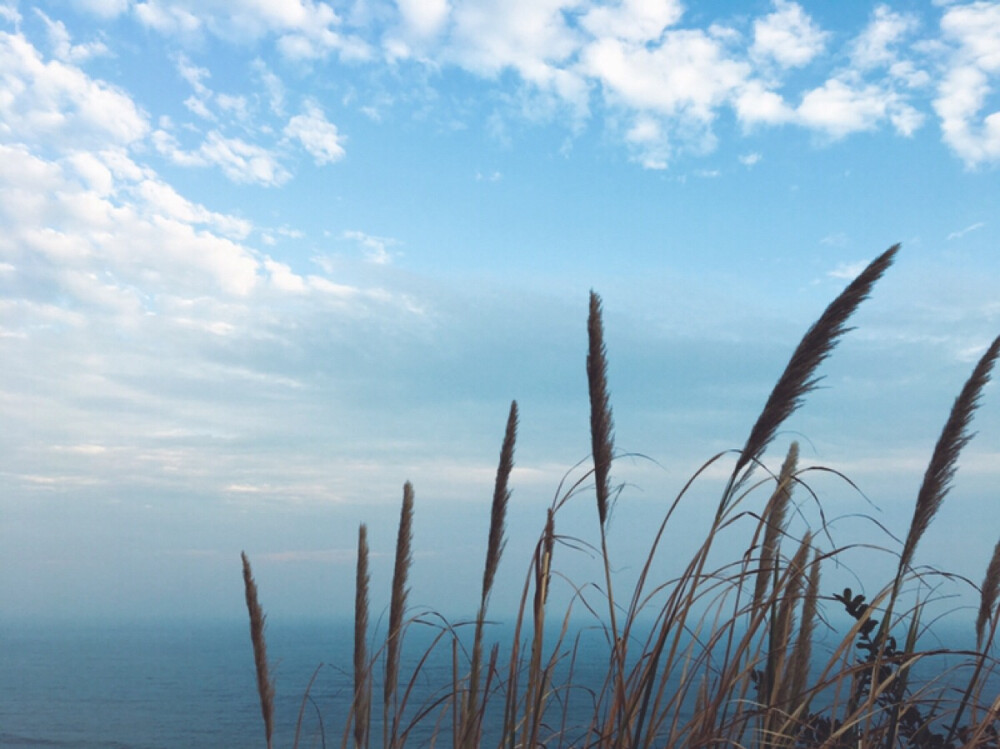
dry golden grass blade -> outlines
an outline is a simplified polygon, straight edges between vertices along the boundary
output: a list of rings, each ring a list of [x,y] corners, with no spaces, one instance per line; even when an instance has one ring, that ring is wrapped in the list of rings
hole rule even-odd
[[[610,493],[609,473],[613,455],[613,421],[607,381],[607,363],[600,297],[591,290],[589,303],[588,332],[589,349],[586,362],[589,388],[592,448],[599,518],[602,529],[606,523]]]
[[[356,590],[354,632],[354,701],[353,709],[355,745],[358,749],[367,746],[371,705],[370,672],[366,643],[369,614],[369,551],[366,526],[363,522],[359,528],[357,565],[356,570]]]
[[[1000,541],[995,547],[984,578],[981,591],[980,604],[975,627],[977,642],[977,649],[983,650],[987,624],[993,616],[1000,593]]]
[[[480,606],[477,616],[467,696],[463,703],[462,714],[462,733],[461,746],[470,748],[478,744],[479,722],[478,694],[482,656],[483,627],[487,607],[495,576],[505,544],[506,511],[510,497],[509,480],[513,465],[518,419],[518,408],[515,400],[511,404],[500,455],[491,508],[491,516]]]
[[[777,562],[780,540],[784,532],[788,505],[791,500],[794,474],[797,466],[799,447],[797,442],[792,442],[779,473],[777,485],[765,509],[764,520],[766,527],[760,554],[760,562],[757,572],[751,610],[757,610],[763,601],[768,582],[772,578]]]
[[[514,451],[518,421],[518,410],[517,401],[512,401],[510,408],[500,455],[491,509],[491,516],[486,561],[483,580],[481,605],[485,608],[505,544],[506,513],[510,496],[509,479],[514,464]]]
[[[845,326],[848,319],[869,294],[874,284],[890,266],[899,248],[898,243],[878,257],[829,305],[821,316],[809,329],[794,352],[786,368],[776,384],[750,433],[733,472],[734,481],[743,469],[759,458],[771,441],[780,425],[801,405],[805,395],[815,388],[820,378],[815,375],[816,370],[832,351],[843,334],[849,330]]]
[[[801,620],[791,664],[792,678],[788,697],[795,703],[799,703],[804,697],[812,659],[812,639],[816,624],[820,579],[820,553],[816,550],[811,563],[803,600]]]
[[[407,584],[409,569],[412,563],[412,527],[414,496],[411,482],[405,482],[396,547],[394,571],[390,603],[389,627],[386,645],[386,668],[383,692],[384,712],[383,732],[386,737],[384,743],[390,747],[395,747],[398,716],[394,717],[390,730],[389,713],[398,684],[403,615],[405,611],[409,589]]]
[[[264,632],[266,618],[259,603],[257,587],[247,555],[241,552],[243,574],[246,602],[249,614],[251,639],[253,648],[258,690],[265,729],[267,749],[271,749],[274,717],[274,684],[269,675],[269,671]]]
[[[955,402],[945,426],[939,438],[919,491],[913,517],[904,545],[897,576],[897,587],[901,578],[910,565],[917,545],[939,509],[954,477],[960,452],[973,436],[968,430],[973,414],[978,406],[982,391],[990,379],[991,370],[1000,350],[1000,336],[993,341],[979,361]]]

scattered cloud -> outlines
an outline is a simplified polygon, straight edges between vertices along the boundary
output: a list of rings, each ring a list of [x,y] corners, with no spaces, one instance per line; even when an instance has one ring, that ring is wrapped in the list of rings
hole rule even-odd
[[[799,4],[788,0],[774,0],[774,12],[754,22],[754,40],[750,50],[751,57],[762,60],[772,60],[780,66],[792,68],[806,65],[822,52],[829,34],[818,27],[812,19]]]
[[[949,7],[942,17],[941,28],[945,40],[952,45],[945,74],[937,86],[937,95],[932,105],[940,118],[944,140],[970,168],[986,163],[1000,163],[1000,110],[983,116],[982,111],[993,88],[992,81],[1000,72],[1000,3],[976,2],[966,5]]]
[[[219,168],[228,179],[239,184],[253,183],[268,186],[277,186],[287,182],[292,175],[280,162],[276,153],[265,148],[238,138],[227,137],[217,130],[210,131],[197,149],[185,151],[173,135],[163,130],[153,132],[153,143],[158,151],[176,165],[190,167],[214,166]]]
[[[644,44],[658,41],[665,29],[679,22],[683,14],[683,7],[679,0],[664,0],[660,2],[646,2],[642,0],[622,0],[621,4],[592,6],[582,17],[581,24],[594,37],[612,37],[627,43]]]
[[[832,78],[822,86],[806,93],[796,111],[798,121],[834,139],[839,139],[857,132],[877,130],[882,121],[888,120],[900,135],[908,136],[921,126],[924,116],[908,104],[894,91],[872,84],[855,85],[850,81],[840,78]]]
[[[56,58],[64,62],[73,63],[83,62],[93,57],[110,54],[108,47],[102,42],[98,41],[74,45],[65,24],[61,21],[54,21],[42,11],[36,8],[35,11],[45,24],[53,54]]]
[[[919,20],[914,15],[895,12],[885,5],[880,5],[875,8],[872,18],[866,28],[849,44],[849,53],[852,65],[858,69],[867,69],[882,67],[899,70],[896,66],[900,63],[899,53],[897,46],[908,36],[919,28]]]
[[[343,158],[346,152],[343,146],[344,137],[339,133],[337,127],[327,120],[321,107],[315,101],[309,100],[305,103],[303,113],[292,117],[284,129],[284,134],[288,137],[298,140],[318,165],[333,163]]]
[[[398,244],[397,240],[390,238],[371,235],[361,231],[353,230],[343,232],[342,237],[359,243],[363,249],[367,260],[377,265],[386,265],[392,261],[392,254],[387,248]]]

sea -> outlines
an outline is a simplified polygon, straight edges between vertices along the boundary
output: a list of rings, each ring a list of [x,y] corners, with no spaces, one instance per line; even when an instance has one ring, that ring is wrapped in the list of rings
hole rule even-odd
[[[85,624],[0,622],[0,747],[14,749],[246,749],[266,746],[247,622],[162,622]],[[271,675],[276,684],[274,748],[291,749],[301,714],[298,747],[340,747],[344,736],[344,721],[352,699],[353,623],[268,621],[266,632]],[[420,666],[409,697],[412,707],[440,698],[443,686],[451,685],[453,657],[450,645],[431,649],[432,657],[420,663],[440,628],[411,626],[404,641],[401,673],[407,687],[410,675]],[[429,745],[432,734],[448,733],[450,716],[442,727],[427,719],[411,732],[407,746]],[[377,726],[381,721],[380,692],[376,693],[371,746],[382,746]],[[592,659],[593,674],[606,672],[607,656]],[[493,631],[491,637],[507,646],[510,634]],[[586,658],[581,658],[577,674],[587,674]]]
[[[0,748],[19,749],[249,749],[266,746],[247,622],[160,622],[83,624],[0,622]],[[351,673],[353,637],[351,622],[268,622],[268,654],[276,687],[274,749],[292,749],[301,714],[298,747],[339,747],[345,737],[343,720],[352,699]],[[410,697],[413,706],[434,701],[452,678],[452,648],[439,646],[421,666]],[[602,646],[603,634],[582,635],[573,677],[574,683],[596,687],[607,672],[607,646]],[[402,675],[412,673],[437,631],[431,627],[415,627],[407,632],[403,653]],[[437,731],[439,740],[448,727],[427,719],[409,738],[406,746],[428,746]],[[509,646],[509,633],[492,630],[487,639]],[[376,695],[373,724],[380,724],[381,702]],[[584,698],[576,702],[578,709],[593,711]],[[567,716],[569,724],[590,714]],[[372,747],[383,743],[373,732]]]

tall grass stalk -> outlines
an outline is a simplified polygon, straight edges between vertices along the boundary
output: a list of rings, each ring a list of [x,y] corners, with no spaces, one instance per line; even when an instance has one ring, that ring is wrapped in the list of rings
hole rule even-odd
[[[383,744],[388,749],[397,749],[400,724],[400,712],[395,701],[399,678],[400,656],[403,634],[403,616],[406,608],[408,593],[408,576],[412,560],[412,525],[414,509],[414,495],[412,486],[408,480],[404,485],[396,548],[390,603],[389,625],[385,649],[385,671],[383,693]]]
[[[368,737],[370,726],[371,694],[371,674],[367,648],[367,634],[369,615],[369,549],[367,539],[367,526],[363,523],[359,526],[356,574],[356,587],[354,629],[354,696],[353,711],[355,748],[360,749],[368,746]]]
[[[602,306],[600,297],[591,289],[589,301],[588,329],[588,352],[586,360],[589,393],[592,451],[602,559],[605,579],[605,592],[609,613],[611,653],[611,674],[616,687],[608,722],[620,719],[620,711],[624,706],[624,688],[623,673],[627,644],[619,635],[615,600],[612,583],[610,558],[607,543],[607,526],[611,497],[610,472],[614,451],[613,420],[607,376],[607,355],[604,337]],[[604,729],[610,731],[610,725]]]
[[[274,683],[270,676],[264,632],[266,618],[259,603],[257,585],[252,573],[250,562],[245,552],[241,552],[245,597],[249,616],[251,640],[253,649],[257,688],[264,725],[267,749],[271,749],[274,723],[274,700],[275,692]]]
[[[483,711],[479,704],[478,694],[482,654],[483,631],[487,608],[495,577],[505,544],[506,513],[510,497],[509,480],[514,462],[514,451],[518,419],[518,408],[515,400],[510,407],[497,471],[491,508],[490,523],[480,602],[476,618],[472,657],[467,694],[463,704],[461,723],[461,746],[465,749],[471,749],[479,744]]]

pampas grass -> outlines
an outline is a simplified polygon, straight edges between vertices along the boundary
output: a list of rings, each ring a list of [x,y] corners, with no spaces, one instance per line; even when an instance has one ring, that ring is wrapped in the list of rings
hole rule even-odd
[[[509,479],[512,471],[518,419],[518,408],[515,400],[511,405],[501,449],[494,490],[479,610],[476,618],[472,657],[470,669],[468,692],[465,699],[461,721],[462,747],[473,747],[478,745],[481,728],[482,713],[478,701],[484,625],[487,607],[496,574],[505,544],[505,534],[507,506],[510,498]]]
[[[412,563],[412,526],[414,507],[414,495],[412,485],[407,481],[404,486],[397,540],[391,595],[388,633],[386,642],[385,675],[383,694],[384,718],[384,746],[393,749],[397,746],[399,727],[399,712],[394,702],[399,680],[400,652],[402,643],[403,617],[409,592],[408,583],[409,569]]]
[[[884,544],[837,544],[817,493],[805,481],[812,471],[837,472],[800,464],[798,444],[792,441],[777,473],[765,455],[779,428],[819,381],[818,369],[847,330],[846,323],[896,257],[896,245],[875,259],[834,301],[804,335],[724,478],[721,503],[708,509],[708,530],[688,561],[668,571],[657,553],[671,532],[690,535],[691,527],[678,527],[675,514],[731,455],[722,451],[697,468],[668,503],[625,607],[615,597],[609,548],[609,517],[616,490],[609,479],[615,456],[601,299],[591,291],[587,327],[592,462],[567,475],[557,490],[527,565],[509,647],[487,646],[486,613],[504,551],[518,407],[511,403],[494,487],[481,588],[474,620],[451,622],[432,612],[412,613],[407,606],[414,506],[412,485],[404,486],[385,640],[381,647],[367,648],[369,587],[367,527],[358,530],[353,699],[345,720],[343,746],[367,747],[377,731],[385,749],[416,745],[414,727],[425,727],[424,744],[469,749],[713,747],[867,749],[996,747],[1000,738],[1000,704],[986,686],[999,675],[993,647],[1000,593],[1000,543],[987,567],[975,623],[976,652],[922,647],[929,590],[936,596],[943,581],[962,584],[964,579],[916,564],[916,552],[954,479],[959,454],[971,438],[969,426],[1000,349],[1000,338],[987,349],[959,396],[934,451],[902,544],[887,529]],[[825,569],[841,575],[857,551],[891,558],[889,579],[875,579],[872,600],[848,588],[828,596]],[[263,641],[263,616],[245,555],[244,577],[268,748],[273,724],[273,693]],[[557,519],[594,482],[599,544],[557,534]],[[603,568],[603,586],[575,583],[557,571],[557,551],[593,553]],[[432,658],[449,662],[451,671],[421,705],[407,707],[419,675]],[[406,677],[400,655],[404,633],[415,622],[433,628],[434,635]],[[383,720],[370,731],[372,675],[382,660]],[[573,616],[583,616],[598,633],[598,647],[569,625]],[[600,659],[608,668],[596,678],[578,677],[584,651],[589,665]],[[558,586],[570,599],[565,611],[553,611],[550,594]],[[963,670],[941,676],[943,656],[958,659]],[[467,625],[473,630],[471,652],[460,634]],[[860,568],[857,578],[878,578],[877,570]]]
[[[753,467],[773,439],[779,427],[802,403],[806,395],[817,387],[820,378],[814,373],[848,330],[845,324],[857,308],[869,295],[874,285],[891,265],[899,249],[898,243],[890,248],[870,263],[826,309],[820,317],[809,329],[795,350],[749,434],[732,472],[733,484],[724,496],[723,505],[730,501],[742,470]]]
[[[370,667],[367,650],[367,633],[369,614],[369,549],[367,539],[367,526],[363,523],[359,526],[356,574],[356,587],[354,629],[354,657],[353,661],[354,683],[354,693],[353,714],[355,745],[356,749],[367,747],[370,722],[371,694],[371,680]]]
[[[253,576],[249,560],[245,552],[241,552],[245,596],[249,616],[251,640],[253,650],[258,692],[265,731],[267,749],[271,749],[272,745],[274,718],[274,684],[269,675],[269,669],[264,632],[266,618],[259,603],[257,586]]]

